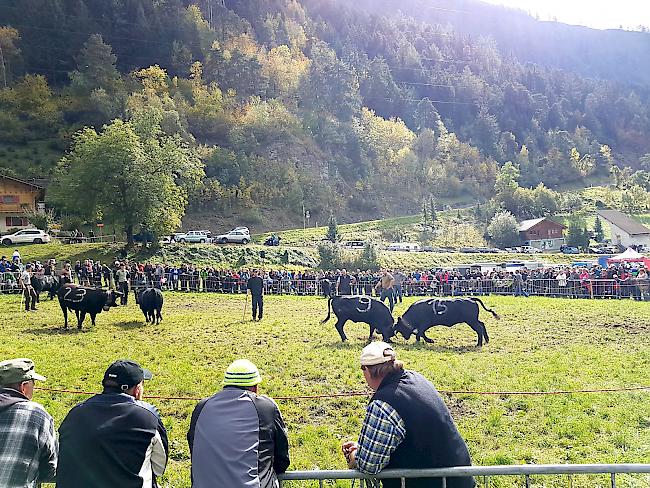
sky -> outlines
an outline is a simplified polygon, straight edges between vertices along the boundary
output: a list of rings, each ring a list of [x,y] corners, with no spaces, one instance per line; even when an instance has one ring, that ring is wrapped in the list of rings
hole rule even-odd
[[[560,22],[577,25],[582,25],[599,29],[618,28],[622,25],[625,29],[636,29],[640,25],[650,27],[650,0],[482,0],[489,3],[498,4],[521,9],[529,12],[534,16],[538,16],[540,20],[551,20],[555,18]]]

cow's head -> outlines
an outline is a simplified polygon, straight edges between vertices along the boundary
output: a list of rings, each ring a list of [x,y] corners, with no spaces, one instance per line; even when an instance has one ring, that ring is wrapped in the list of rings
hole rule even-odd
[[[104,311],[108,311],[112,307],[117,307],[117,299],[125,295],[122,292],[110,290],[106,292],[107,294],[107,299],[103,308]]]
[[[409,324],[407,320],[402,317],[399,317],[394,327],[395,333],[399,332],[404,338],[404,339],[408,340],[412,333],[416,333],[417,331],[413,329],[413,327]]]

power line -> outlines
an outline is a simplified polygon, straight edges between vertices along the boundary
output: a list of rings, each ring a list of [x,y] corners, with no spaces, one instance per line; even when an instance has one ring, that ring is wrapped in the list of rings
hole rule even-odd
[[[361,97],[365,100],[383,100],[393,102],[421,102],[427,100],[432,103],[446,104],[455,105],[469,105],[480,106],[480,104],[473,102],[446,101],[438,100],[433,100],[426,97],[421,99],[417,99],[405,98],[396,99],[384,97]]]

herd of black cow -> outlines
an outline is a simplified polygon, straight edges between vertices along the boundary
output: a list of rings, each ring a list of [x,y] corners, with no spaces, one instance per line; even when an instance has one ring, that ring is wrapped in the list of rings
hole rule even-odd
[[[422,339],[428,343],[433,341],[424,334],[429,328],[439,325],[449,327],[459,323],[467,323],[478,335],[477,346],[483,346],[483,339],[488,344],[489,338],[485,325],[479,318],[479,304],[498,321],[499,317],[493,310],[487,308],[481,300],[475,297],[450,299],[427,298],[413,303],[402,316],[395,321],[389,308],[381,301],[365,295],[359,296],[333,296],[328,299],[328,315],[321,323],[328,322],[333,311],[337,318],[335,327],[343,342],[347,339],[343,327],[347,321],[367,323],[370,327],[369,341],[376,331],[383,336],[384,341],[388,342],[399,332],[407,341],[413,334],[418,342]],[[64,317],[64,328],[68,329],[68,311],[74,311],[77,319],[77,326],[80,330],[87,314],[90,315],[92,325],[95,326],[96,315],[118,305],[117,300],[123,296],[121,292],[83,286],[71,283],[60,284],[59,279],[49,276],[31,278],[36,294],[47,291],[51,300],[57,295]],[[163,294],[158,288],[144,288],[136,292],[136,302],[140,307],[145,317],[145,321],[157,324],[162,320]]]
[[[32,285],[39,296],[41,292],[47,292],[50,299],[57,297],[64,316],[64,329],[68,329],[68,311],[74,311],[77,319],[77,326],[80,330],[87,314],[90,315],[92,325],[95,325],[96,315],[113,307],[118,307],[117,300],[123,296],[122,292],[78,285],[73,283],[61,284],[58,278],[49,276],[32,277]],[[145,321],[157,324],[162,320],[163,294],[158,288],[143,288],[135,292],[136,301],[145,316]]]

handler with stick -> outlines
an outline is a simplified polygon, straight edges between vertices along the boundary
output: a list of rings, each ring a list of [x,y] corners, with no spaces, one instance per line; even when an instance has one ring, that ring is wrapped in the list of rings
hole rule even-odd
[[[250,290],[252,303],[252,315],[253,321],[262,320],[263,314],[263,281],[259,274],[259,270],[254,270],[247,283],[247,290]]]
[[[32,285],[31,281],[32,273],[32,267],[31,263],[27,263],[24,270],[20,276],[20,285],[21,285],[25,302],[25,311],[37,311],[36,307],[37,295],[35,290]]]

